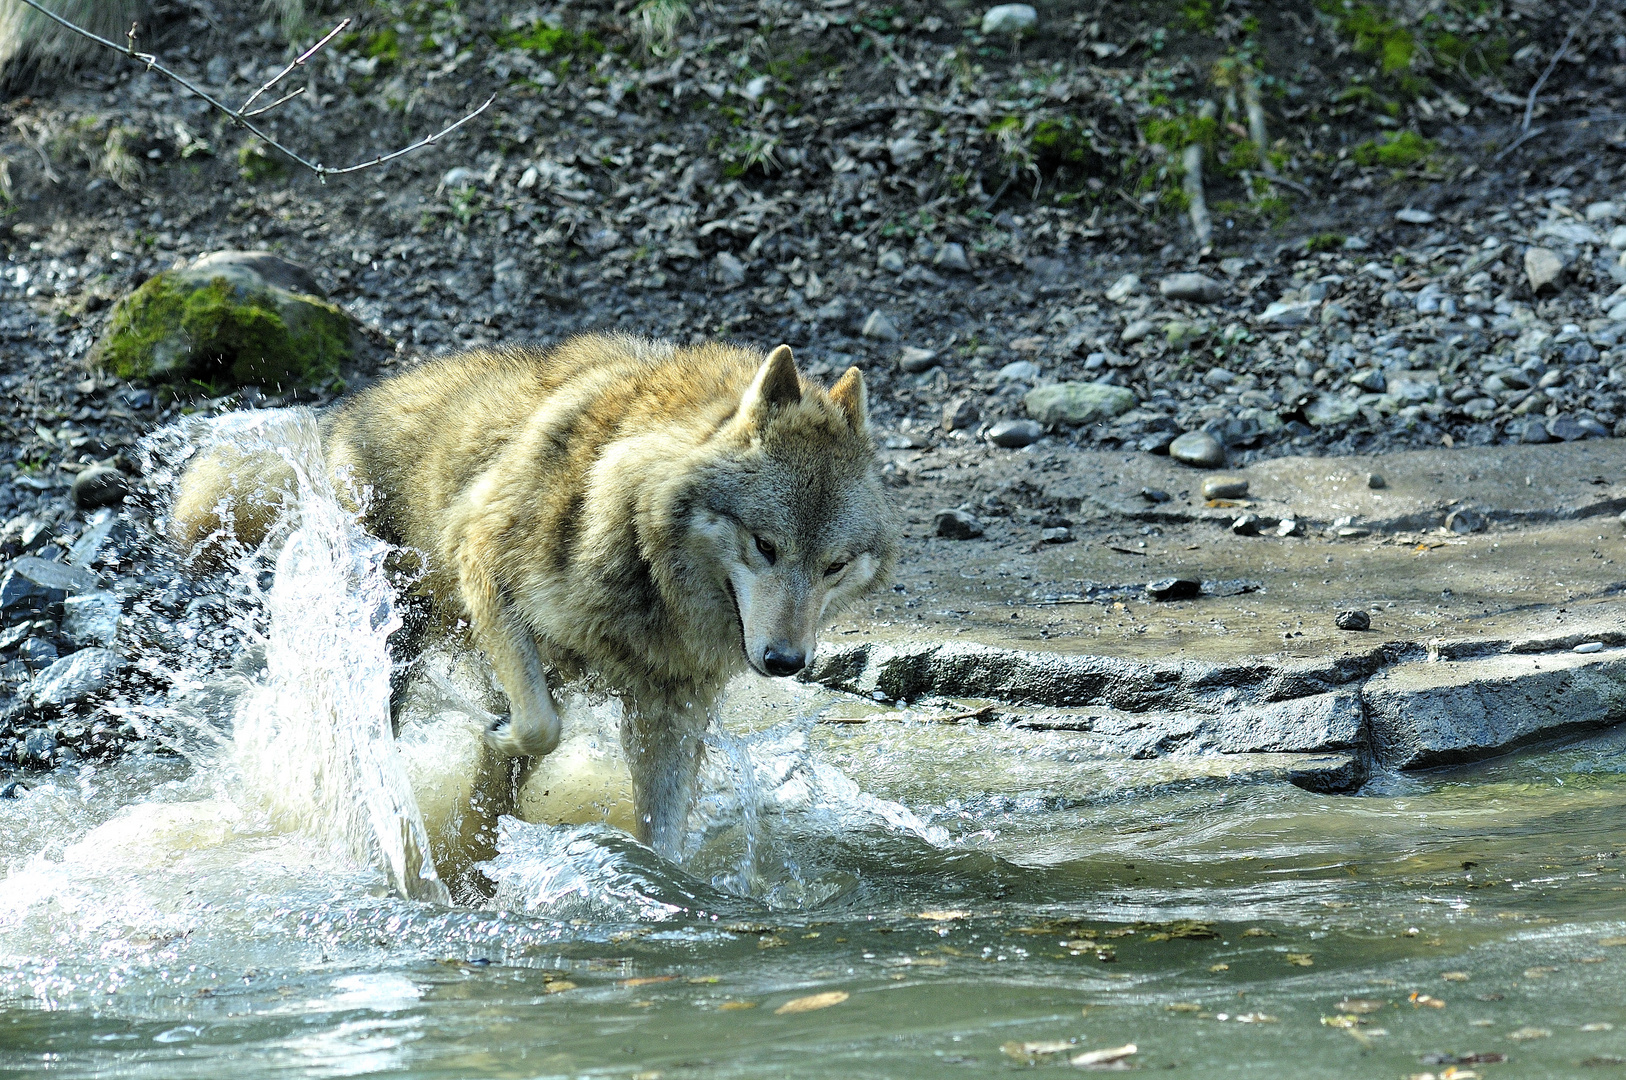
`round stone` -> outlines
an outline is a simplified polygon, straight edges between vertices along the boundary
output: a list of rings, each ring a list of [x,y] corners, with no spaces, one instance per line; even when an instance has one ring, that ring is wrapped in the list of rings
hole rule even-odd
[[[1336,613],[1335,624],[1338,629],[1349,631],[1362,631],[1369,630],[1371,623],[1369,614],[1365,610],[1354,609]]]
[[[1039,440],[1044,434],[1044,427],[1034,420],[1011,419],[997,422],[990,427],[985,436],[988,442],[1004,448],[1020,448],[1025,447]]]
[[[1201,594],[1201,581],[1194,577],[1181,576],[1162,579],[1149,583],[1146,587],[1147,594],[1151,599],[1159,601],[1171,601],[1195,598]]]
[[[1368,488],[1374,490],[1380,490],[1387,487],[1386,479],[1379,473],[1374,472],[1368,474],[1367,481]]]
[[[71,496],[75,506],[82,510],[121,504],[129,492],[129,482],[118,469],[106,466],[92,466],[80,472],[71,485]]]
[[[984,529],[982,523],[973,515],[966,511],[958,509],[946,509],[937,512],[935,516],[936,535],[947,539],[964,540],[982,536]]]
[[[1186,432],[1177,438],[1168,447],[1169,456],[1188,465],[1203,468],[1213,468],[1225,464],[1225,447],[1212,435],[1204,431]]]
[[[1245,497],[1248,493],[1250,483],[1245,478],[1227,475],[1210,477],[1204,481],[1201,488],[1204,499],[1236,499]]]

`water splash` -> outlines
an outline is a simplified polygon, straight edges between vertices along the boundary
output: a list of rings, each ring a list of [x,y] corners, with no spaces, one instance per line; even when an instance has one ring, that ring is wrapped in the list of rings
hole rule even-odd
[[[231,736],[209,762],[229,772],[235,797],[264,814],[276,828],[320,838],[359,862],[376,866],[403,897],[445,904],[451,901],[435,870],[423,821],[393,742],[390,712],[391,661],[386,640],[400,625],[385,564],[390,546],[366,533],[341,503],[324,463],[318,421],[308,409],[239,413],[186,431],[204,448],[227,441],[246,454],[279,456],[292,468],[298,490],[279,530],[258,551],[245,554],[234,586],[241,597],[257,601],[262,616],[239,622],[244,638],[263,652],[263,667],[240,682],[231,716]],[[176,440],[169,430],[149,442],[149,453],[160,454]],[[259,573],[269,559],[275,569],[268,589],[260,590]]]

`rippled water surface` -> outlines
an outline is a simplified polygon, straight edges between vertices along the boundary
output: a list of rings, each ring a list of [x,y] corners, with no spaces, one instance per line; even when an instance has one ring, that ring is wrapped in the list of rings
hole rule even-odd
[[[615,703],[577,694],[565,715],[575,731],[560,757],[595,775],[568,826],[503,819],[496,853],[474,871],[488,896],[453,905],[426,853],[438,819],[424,760],[455,774],[456,753],[398,754],[388,735],[388,636],[396,622],[376,552],[313,478],[275,569],[234,593],[236,645],[158,717],[184,753],[56,773],[0,807],[0,1074],[137,1077],[372,1076],[946,1077],[1057,1067],[1096,1050],[1121,1065],[1201,1076],[1626,1076],[1626,738],[1618,734],[1429,776],[1378,777],[1356,796],[1323,796],[1269,783],[1146,784],[1146,763],[1096,760],[1073,752],[1067,735],[937,723],[924,712],[854,724],[818,723],[859,705],[752,681],[734,687],[681,863],[660,858],[599,818],[616,819]],[[480,713],[451,690],[432,715],[449,747],[464,746]]]

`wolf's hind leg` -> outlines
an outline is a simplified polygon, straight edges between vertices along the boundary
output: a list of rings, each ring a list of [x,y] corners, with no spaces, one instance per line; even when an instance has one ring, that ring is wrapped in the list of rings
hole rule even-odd
[[[533,632],[506,601],[497,583],[471,559],[460,559],[460,584],[463,600],[478,644],[485,652],[509,701],[509,718],[493,725],[486,733],[487,743],[506,756],[544,756],[555,749],[561,737],[561,722],[552,699]]]

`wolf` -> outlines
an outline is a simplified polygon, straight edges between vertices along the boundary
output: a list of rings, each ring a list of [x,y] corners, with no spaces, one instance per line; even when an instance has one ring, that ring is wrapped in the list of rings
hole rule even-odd
[[[508,713],[486,732],[489,745],[508,757],[547,755],[562,735],[548,677],[593,674],[622,696],[627,710],[621,739],[631,768],[638,838],[660,850],[675,850],[692,802],[711,708],[727,680],[746,669],[771,677],[793,676],[808,666],[821,625],[886,583],[898,556],[898,525],[878,473],[863,375],[850,367],[828,390],[800,373],[788,345],[766,354],[721,342],[687,347],[618,333],[575,337],[551,348],[509,347],[453,355],[395,375],[343,402],[323,422],[327,466],[368,529],[419,562],[416,591],[428,597],[443,626],[465,620],[508,700]],[[282,459],[224,448],[205,454],[184,473],[171,514],[173,536],[185,549],[204,555],[226,543],[259,544],[294,480]]]

